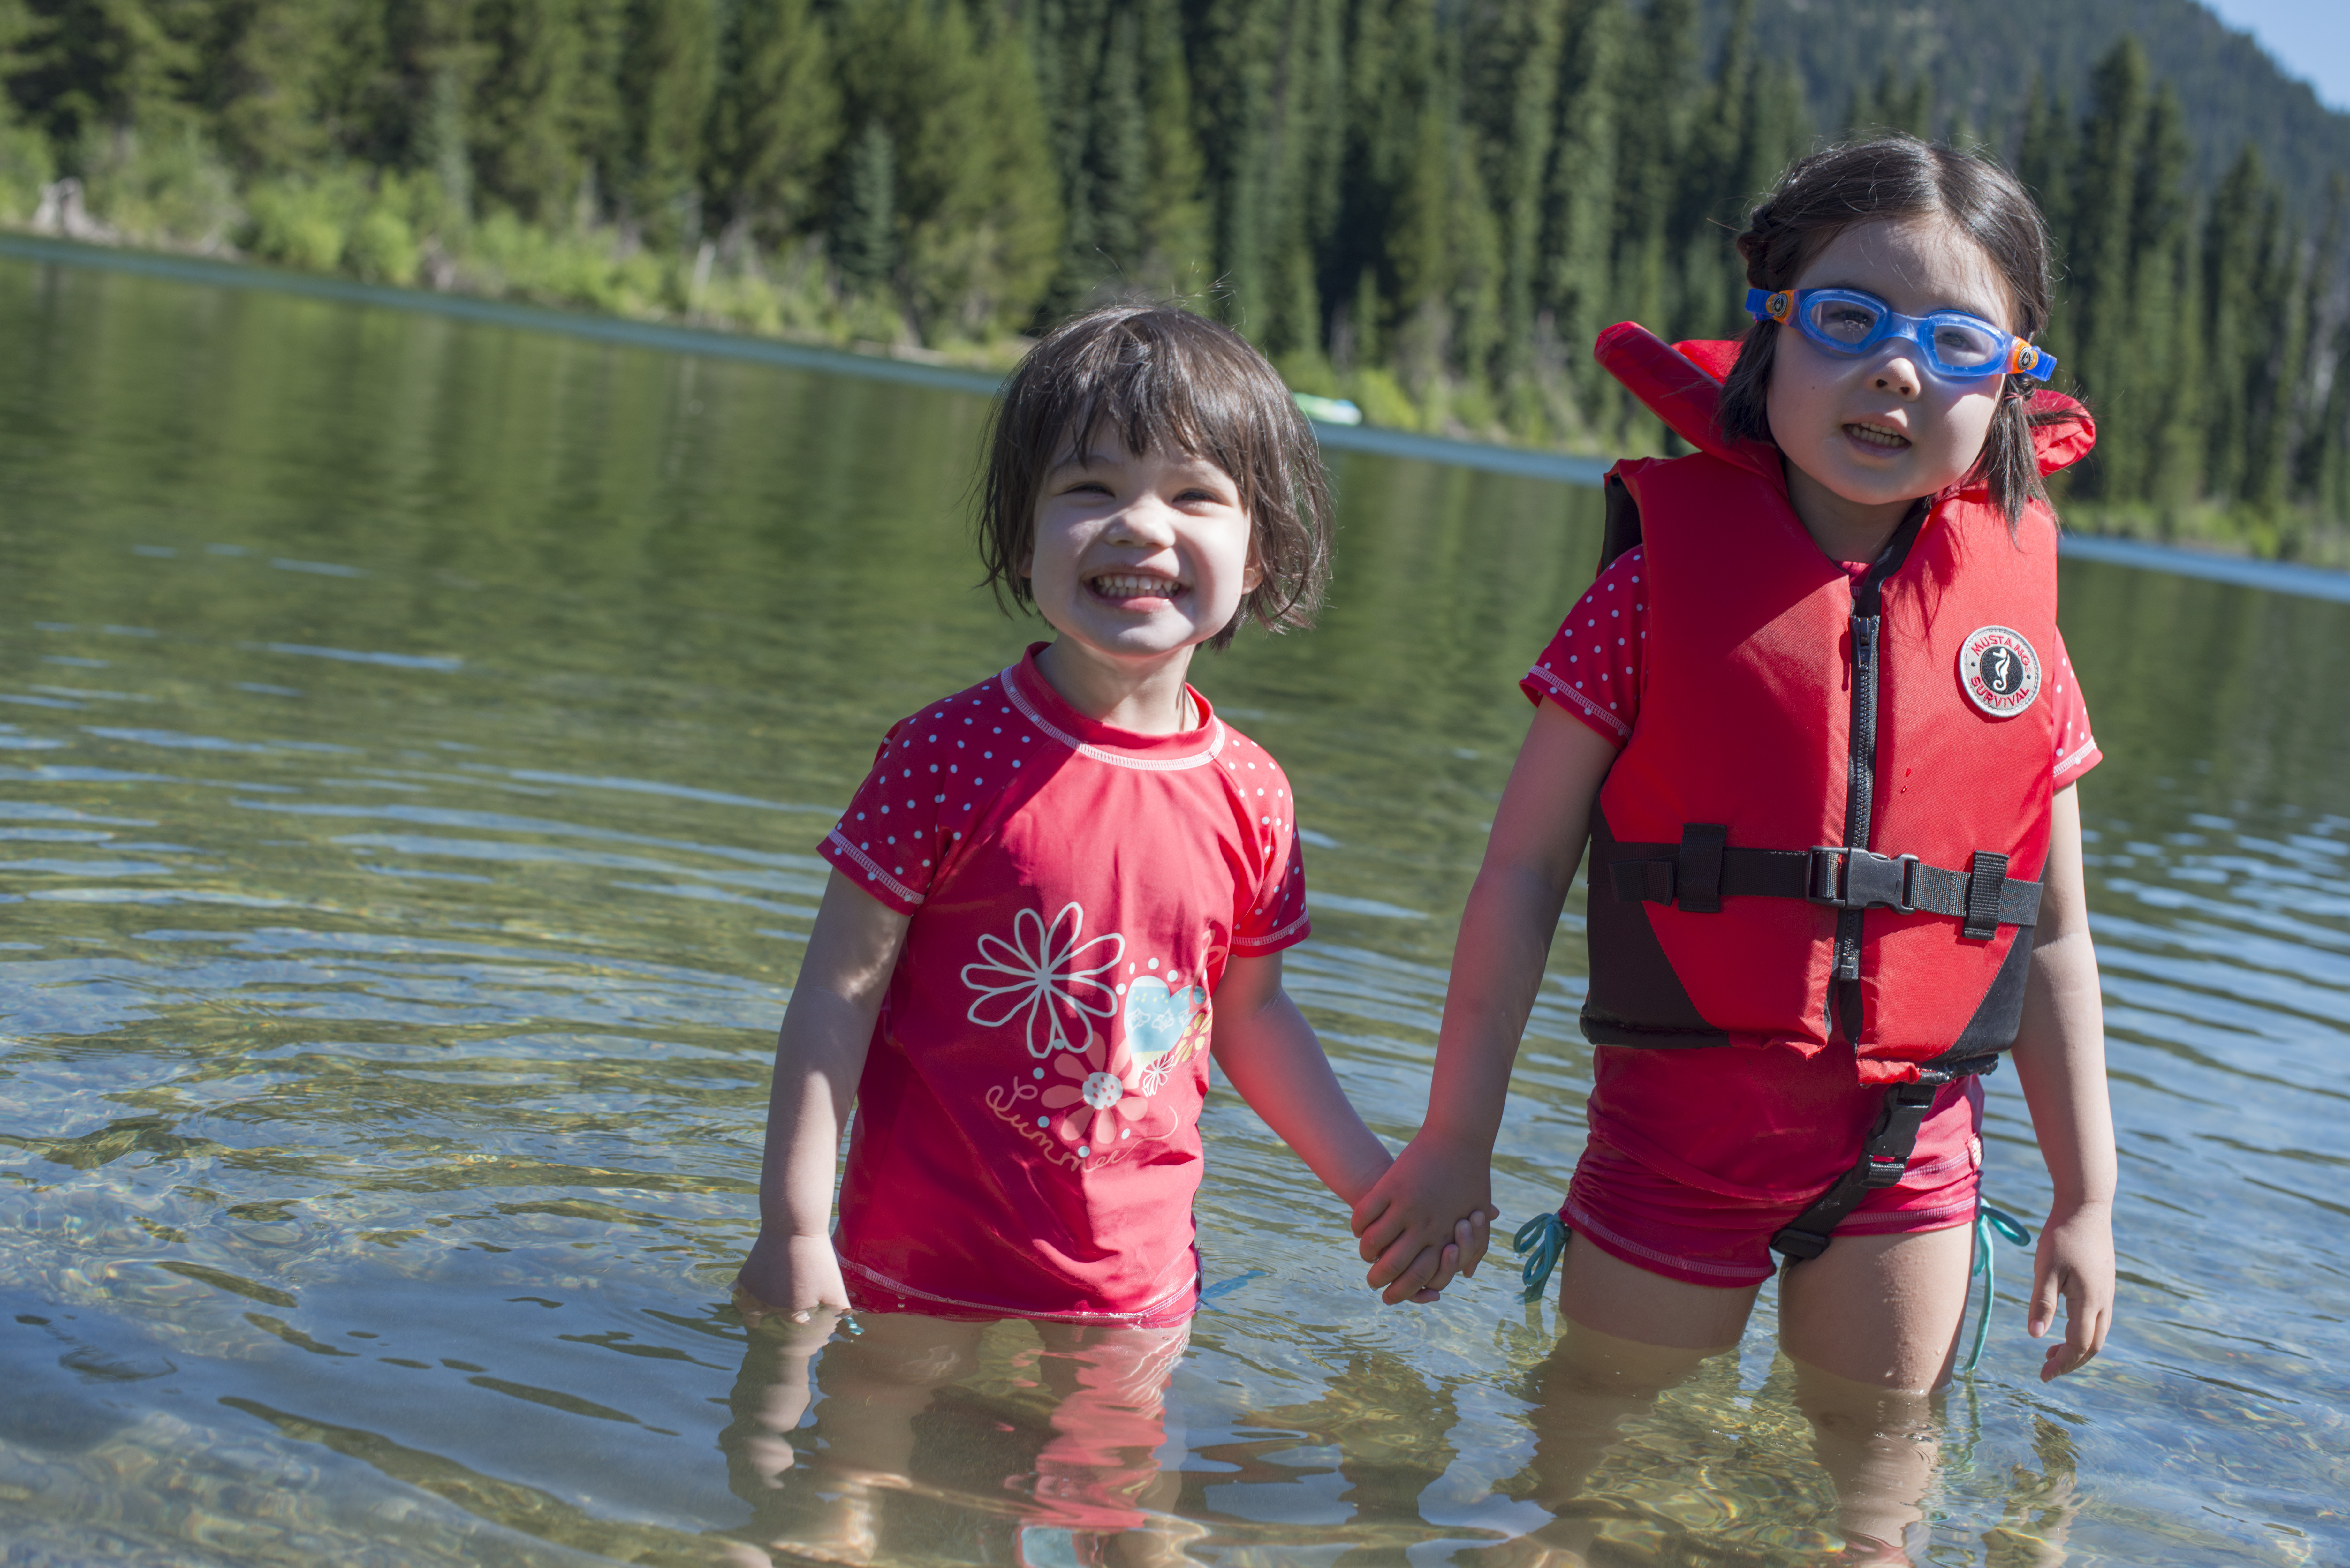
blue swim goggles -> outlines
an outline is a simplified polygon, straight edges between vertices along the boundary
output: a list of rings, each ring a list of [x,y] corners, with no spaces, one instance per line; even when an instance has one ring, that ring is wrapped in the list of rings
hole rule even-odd
[[[1943,379],[1963,380],[2006,373],[2048,380],[2057,361],[2053,355],[1983,319],[1960,311],[1940,311],[1917,318],[1898,314],[1883,300],[1862,291],[1836,288],[1770,291],[1749,289],[1745,307],[1755,319],[1794,325],[1808,339],[1839,357],[1858,357],[1894,336],[1915,341],[1929,370]]]

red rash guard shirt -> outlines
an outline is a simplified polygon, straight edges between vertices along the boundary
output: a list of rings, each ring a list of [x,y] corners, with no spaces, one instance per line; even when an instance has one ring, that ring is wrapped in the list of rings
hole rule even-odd
[[[1595,1049],[1594,1089],[1586,1111],[1592,1137],[1674,1181],[1742,1202],[1806,1201],[1848,1168],[1882,1101],[1882,1090],[1858,1084],[1856,1073],[1805,1071],[1795,1054],[1733,1036],[1731,1049],[1662,1050],[1605,1045]],[[1519,685],[1532,701],[1549,701],[1620,748],[1628,740],[1639,712],[1647,618],[1641,588],[1642,550],[1635,547],[1610,564],[1575,607]],[[2069,787],[2102,760],[2076,680],[2060,641],[2043,697],[2056,705],[2053,788]],[[1918,1173],[1960,1168],[1975,1155],[1968,1097],[1981,1091],[1973,1079],[1943,1086],[1920,1133],[1910,1168]],[[1845,562],[1856,582],[1866,567]]]
[[[1270,754],[1222,722],[1197,692],[1198,727],[1164,737],[1118,731],[1082,717],[1036,670],[1038,646],[1001,675],[929,707],[891,728],[868,778],[820,851],[840,873],[911,921],[884,998],[860,1083],[835,1243],[853,1291],[868,1308],[1078,1319],[1156,1318],[1189,1308],[1197,1289],[1191,1202],[1202,1171],[1199,1120],[1206,1088],[1213,995],[1231,954],[1267,955],[1304,940],[1309,929],[1289,783]]]

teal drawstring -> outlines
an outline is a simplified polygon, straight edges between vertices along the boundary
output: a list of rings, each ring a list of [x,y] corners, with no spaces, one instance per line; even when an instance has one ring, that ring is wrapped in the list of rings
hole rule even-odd
[[[1983,1276],[1983,1296],[1970,1352],[1960,1370],[1971,1375],[1979,1362],[1986,1342],[1995,1285],[1995,1269],[1992,1244],[1995,1235],[2021,1246],[2032,1245],[2032,1233],[2012,1216],[1980,1200],[1974,1229],[1973,1260],[1970,1267],[1970,1286],[1974,1273]]]
[[[1546,1211],[1533,1218],[1518,1229],[1513,1239],[1514,1251],[1526,1256],[1521,1271],[1524,1299],[1531,1302],[1542,1296],[1546,1282],[1564,1252],[1569,1231],[1556,1212]]]

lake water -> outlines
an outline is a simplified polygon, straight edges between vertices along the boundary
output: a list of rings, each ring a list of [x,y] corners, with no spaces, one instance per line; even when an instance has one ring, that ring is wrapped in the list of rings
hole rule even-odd
[[[775,1365],[726,1304],[731,1272],[751,1236],[768,1058],[825,870],[812,852],[891,720],[1009,661],[1030,636],[981,594],[959,513],[986,406],[979,397],[259,292],[0,261],[0,1563],[723,1563],[830,1497],[822,1400],[778,1489],[748,1478],[743,1420]],[[2350,1561],[2350,1098],[2342,1067],[2350,994],[2350,606],[2079,561],[2064,569],[2064,624],[2108,761],[2083,786],[2122,1147],[2121,1323],[2092,1372],[2043,1387],[2022,1324],[2025,1253],[2005,1251],[1989,1352],[1939,1410],[1943,1466],[1909,1549],[1919,1563],[2309,1563]],[[1345,452],[1339,582],[1321,629],[1202,659],[1200,684],[1292,771],[1311,848],[1316,935],[1290,960],[1293,987],[1375,1129],[1400,1141],[1416,1125],[1454,922],[1526,711],[1513,681],[1592,573],[1596,493],[1534,480]],[[1440,1563],[1531,1530],[1532,1375],[1554,1340],[1555,1307],[1524,1304],[1499,1265],[1431,1311],[1383,1310],[1363,1291],[1340,1210],[1226,1090],[1211,1097],[1199,1241],[1215,1296],[1173,1373],[1155,1533],[1201,1564]],[[1773,1351],[1768,1290],[1744,1346],[1627,1427],[1586,1502],[1608,1563],[1794,1563],[1835,1553],[1834,1499]],[[1039,1524],[1030,1495],[1049,1409],[1026,1331],[1006,1329],[920,1422],[912,1486],[881,1495],[871,1526],[887,1563],[1076,1563],[1090,1546]],[[1496,1178],[1510,1223],[1553,1204],[1582,1140],[1579,942],[1564,940],[1518,1073]],[[1989,1193],[2036,1224],[2047,1189],[2011,1075],[1991,1080]]]

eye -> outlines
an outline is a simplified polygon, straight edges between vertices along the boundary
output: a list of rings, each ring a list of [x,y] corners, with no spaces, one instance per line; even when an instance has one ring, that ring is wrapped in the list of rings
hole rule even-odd
[[[1877,325],[1878,313],[1868,307],[1851,301],[1825,301],[1814,310],[1814,320],[1822,331],[1840,342],[1857,343],[1866,338]]]
[[[1965,318],[1942,317],[1934,323],[1932,338],[1935,354],[1946,363],[1955,367],[1971,368],[1989,365],[2001,358],[2004,348],[2004,337],[1982,323]]]

